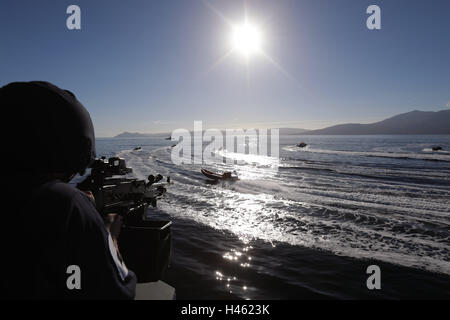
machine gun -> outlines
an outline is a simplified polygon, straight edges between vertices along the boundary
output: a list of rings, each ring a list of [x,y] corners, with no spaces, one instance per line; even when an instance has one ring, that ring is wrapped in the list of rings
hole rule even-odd
[[[156,177],[150,174],[147,181],[123,177],[132,172],[132,168],[126,167],[125,160],[118,157],[112,157],[107,160],[103,157],[94,161],[90,167],[91,169],[90,175],[76,186],[81,190],[93,192],[98,212],[103,216],[105,216],[110,213],[115,213],[123,216],[125,225],[138,225],[141,221],[146,219],[145,215],[148,207],[151,206],[156,207],[157,201],[165,194],[166,190],[165,186],[159,182],[164,178],[159,174]]]
[[[166,192],[165,184],[159,182],[164,178],[160,175],[149,175],[147,180],[139,180],[135,178],[127,178],[126,175],[132,172],[132,169],[127,167],[124,159],[116,157],[107,158],[103,157],[94,161],[90,167],[91,171],[87,178],[77,184],[77,188],[84,191],[91,191],[94,196],[97,210],[103,217],[112,212],[123,216],[123,224],[119,239],[119,249],[128,267],[136,273],[139,282],[150,282],[160,280],[169,264],[171,251],[171,221],[162,221],[149,219],[146,214],[149,206],[156,207],[157,200],[162,198]],[[170,182],[169,176],[166,182]]]

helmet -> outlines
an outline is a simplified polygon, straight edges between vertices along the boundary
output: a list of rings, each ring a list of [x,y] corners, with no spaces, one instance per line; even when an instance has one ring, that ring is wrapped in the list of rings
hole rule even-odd
[[[7,152],[10,156],[9,160],[13,170],[26,173],[83,173],[89,165],[95,158],[95,138],[93,126],[89,113],[70,91],[63,90],[48,82],[14,82],[0,88],[0,105],[3,119],[9,124],[10,133],[6,135]]]

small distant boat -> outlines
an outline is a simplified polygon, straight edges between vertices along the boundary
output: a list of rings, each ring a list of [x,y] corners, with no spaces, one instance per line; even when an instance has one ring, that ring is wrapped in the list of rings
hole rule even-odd
[[[215,173],[213,172],[202,168],[201,171],[207,178],[214,180],[238,180],[238,177],[236,176],[232,176],[232,173],[230,172],[226,172],[222,174]]]
[[[138,146],[139,147],[135,147],[133,150],[133,151],[137,151],[142,149],[142,147]]]
[[[297,147],[302,148],[306,147],[308,145],[304,142],[302,142],[296,145]]]
[[[434,146],[433,148],[432,146],[432,151],[438,151],[442,150],[442,147],[440,146]]]
[[[170,137],[166,137],[165,140],[172,140],[172,139],[171,135]]]

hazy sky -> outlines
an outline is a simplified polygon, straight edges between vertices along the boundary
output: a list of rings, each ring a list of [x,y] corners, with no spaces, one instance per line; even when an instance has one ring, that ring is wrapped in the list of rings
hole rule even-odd
[[[1,0],[0,8],[0,86],[18,80],[47,80],[74,92],[91,113],[98,136],[109,136],[125,131],[158,132],[191,127],[194,120],[203,120],[207,127],[291,127],[316,128],[343,122],[369,122],[412,110],[438,110],[446,108],[450,99],[450,0],[369,1],[361,0],[280,0],[236,1],[232,0],[94,1],[43,1]],[[255,55],[246,60],[243,56],[233,53],[224,57],[230,49],[231,25],[244,21],[244,6],[250,20],[261,28],[263,54]],[[66,26],[66,7],[74,3],[81,7],[81,30],[68,30]],[[366,7],[375,3],[381,7],[381,30],[368,30],[366,26]]]

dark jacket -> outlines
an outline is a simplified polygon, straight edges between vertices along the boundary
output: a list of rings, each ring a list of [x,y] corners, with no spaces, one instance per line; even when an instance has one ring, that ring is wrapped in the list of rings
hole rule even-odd
[[[2,215],[2,223],[3,227],[1,249],[0,297],[8,299],[133,299],[135,295],[136,277],[132,271],[125,268],[113,258],[115,249],[108,240],[109,234],[92,200],[82,192],[71,185],[58,181],[51,181],[37,187],[15,191],[10,200],[14,206]],[[67,273],[68,268],[73,265],[78,266],[80,271],[81,288],[69,290],[67,281],[74,271]]]

